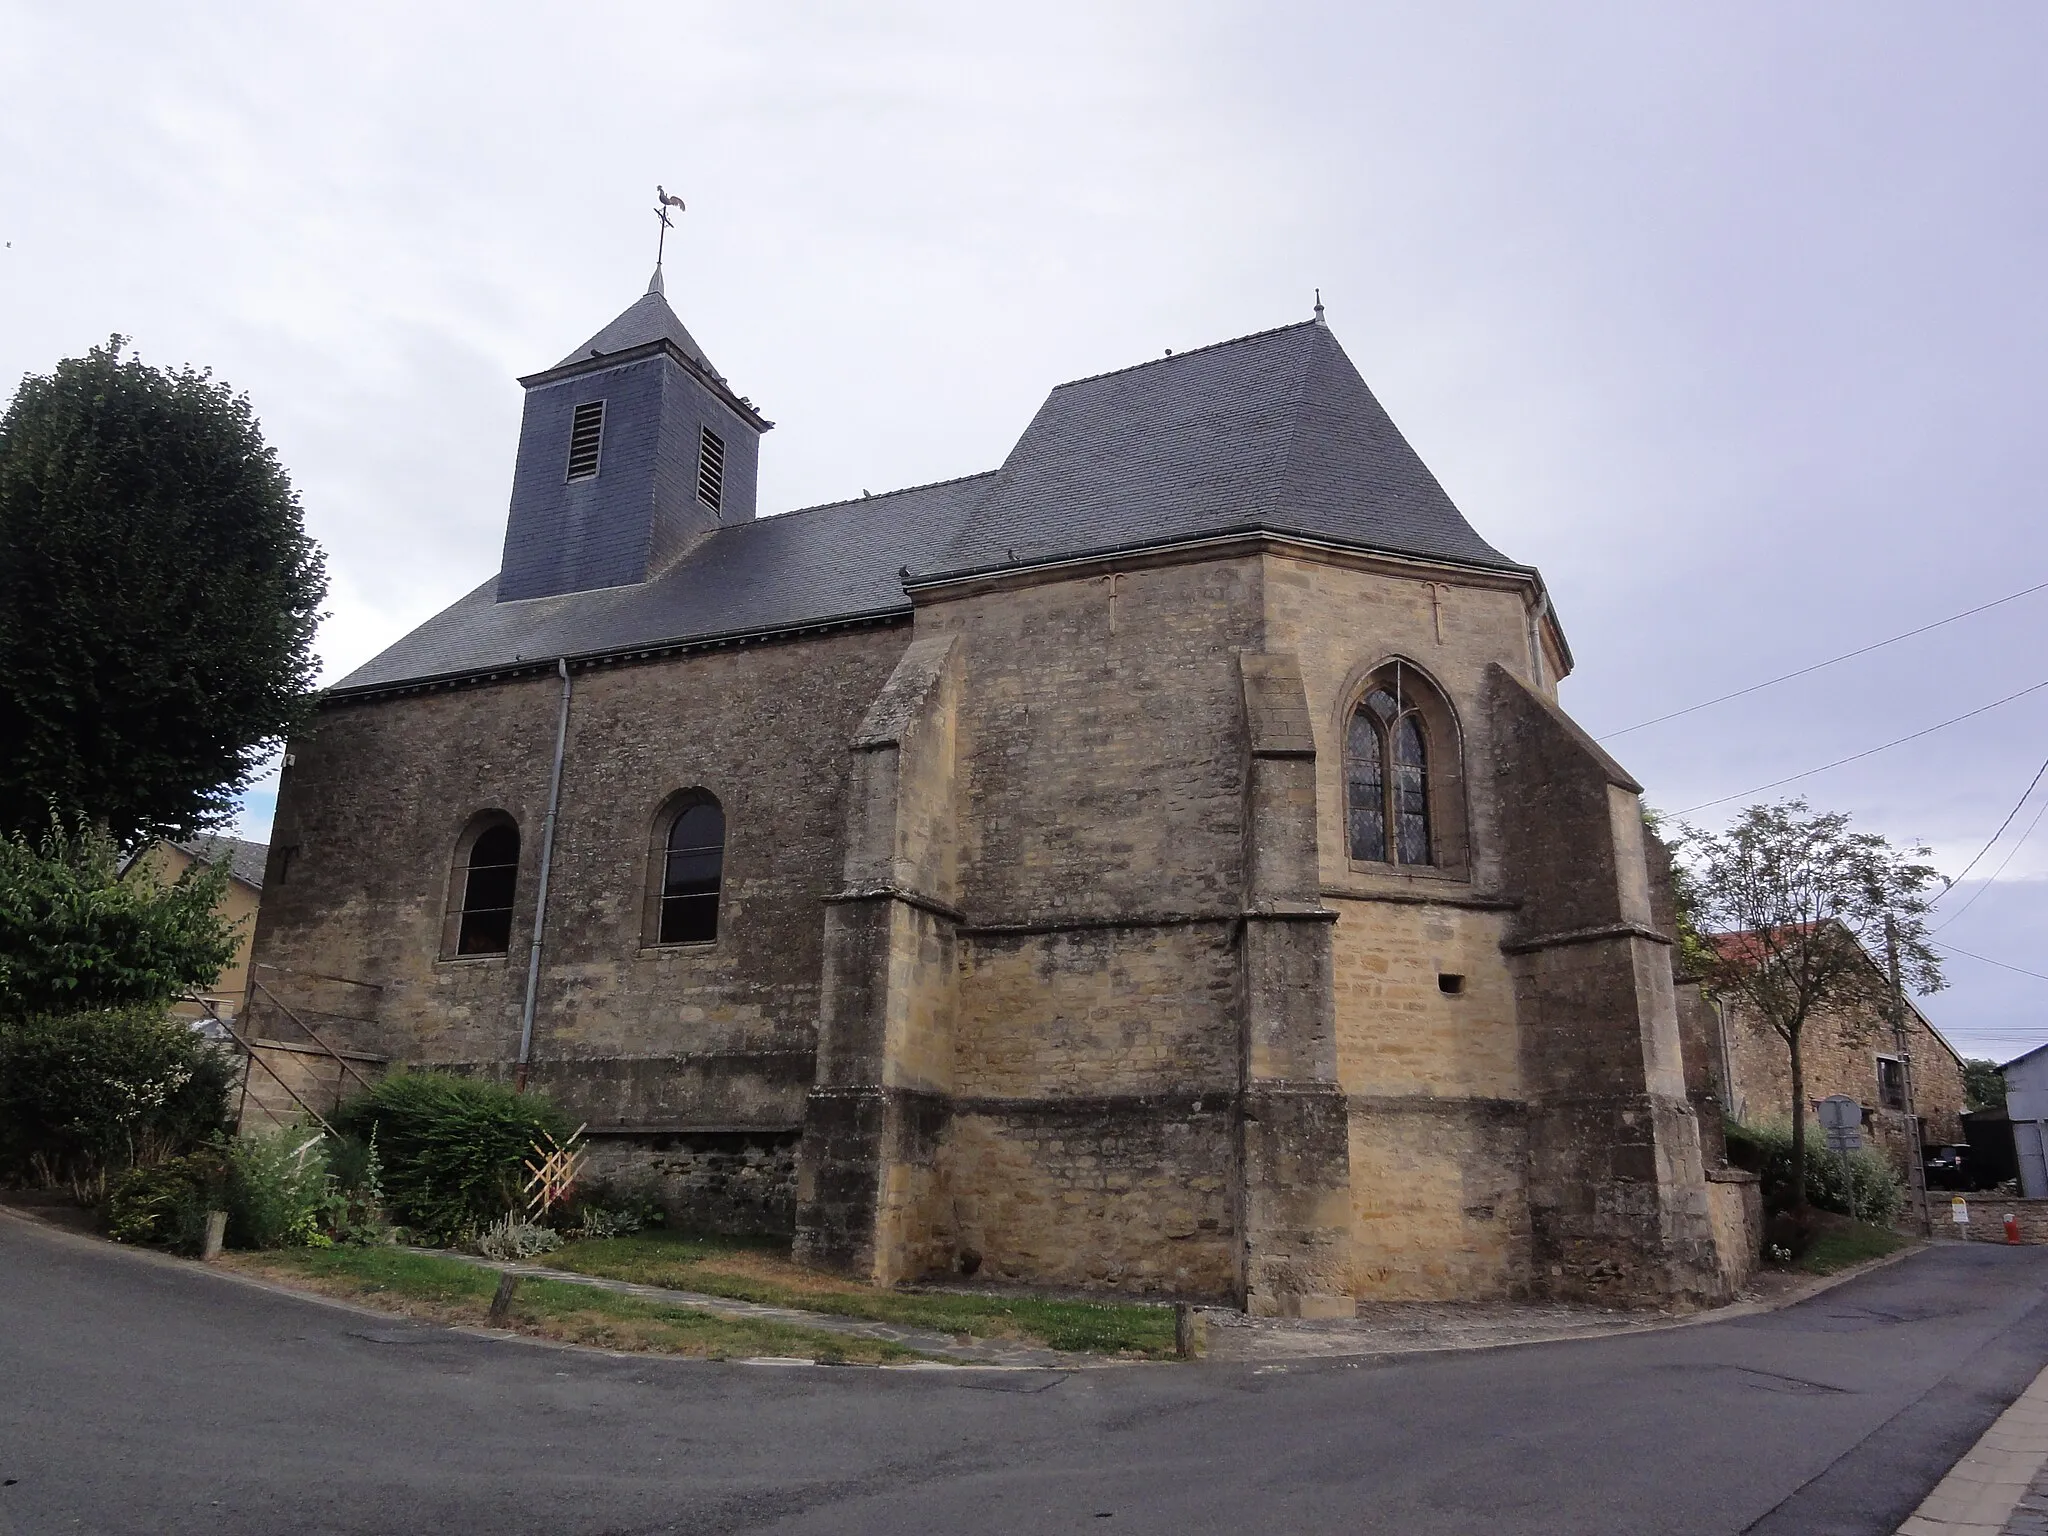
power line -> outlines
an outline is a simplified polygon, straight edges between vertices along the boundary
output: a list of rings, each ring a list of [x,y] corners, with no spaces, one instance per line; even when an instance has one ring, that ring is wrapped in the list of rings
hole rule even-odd
[[[1603,742],[1729,701],[1875,651],[2038,592],[2048,589],[2047,581],[1883,640],[1700,703],[1647,720],[1594,738]]]
[[[1685,808],[1671,814],[1684,815],[1788,784],[1876,754],[1970,719],[2047,687],[2048,680],[2044,680],[1993,702],[1952,718],[1877,746],[1747,790],[1720,797]]]
[[[1969,872],[1991,849],[2024,805],[2044,774],[2048,774],[2048,759],[2044,759],[2043,764],[2033,777],[2023,794],[1987,842],[1947,887],[1932,900],[1936,903],[1967,876]]]
[[[2044,801],[2027,828],[2009,851],[2000,864],[1963,905],[1941,923],[1934,931],[1939,931],[1959,920],[1996,881],[2027,841],[2048,811],[2048,801]],[[1944,889],[1941,894],[1945,895],[1952,886]],[[1938,894],[1934,901],[1941,899]]]
[[[1952,953],[1999,968],[2048,982],[2048,974],[2037,972],[1969,952],[1939,941],[1934,941],[1937,947]]]

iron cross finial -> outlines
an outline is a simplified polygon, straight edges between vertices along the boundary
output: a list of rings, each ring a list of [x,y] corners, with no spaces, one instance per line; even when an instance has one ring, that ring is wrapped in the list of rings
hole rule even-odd
[[[668,210],[672,208],[679,213],[685,211],[684,199],[666,193],[665,188],[657,183],[658,202],[655,208],[660,225],[657,248],[657,273],[661,267],[665,248],[665,236],[672,223]]]

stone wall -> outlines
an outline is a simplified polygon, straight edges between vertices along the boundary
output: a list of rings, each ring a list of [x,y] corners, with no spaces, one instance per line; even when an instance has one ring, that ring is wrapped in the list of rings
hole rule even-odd
[[[798,1125],[813,1069],[822,964],[821,901],[837,884],[848,738],[910,637],[886,627],[576,672],[533,1045],[532,1079],[597,1128],[790,1130]],[[353,1016],[319,1027],[331,1043],[404,1061],[509,1075],[515,1061],[559,697],[558,679],[547,675],[327,707],[289,748],[256,944],[259,979],[292,1008],[345,981],[375,983],[351,991]],[[703,786],[723,803],[729,836],[717,941],[666,947],[647,943],[645,910],[656,813],[676,790]],[[508,955],[459,959],[443,953],[450,901],[460,902],[455,843],[479,810],[506,811],[522,829],[518,897]]]
[[[1806,1096],[1811,1101],[1842,1093],[1871,1109],[1874,1136],[1899,1158],[1904,1156],[1904,1117],[1880,1104],[1877,1061],[1897,1055],[1894,1032],[1879,1009],[1865,1008],[1816,1014],[1801,1034]],[[1791,1097],[1789,1048],[1774,1028],[1739,1003],[1723,999],[1719,1014],[1733,1071],[1733,1101],[1738,1118],[1755,1122],[1788,1121]],[[1966,1101],[1959,1059],[1915,1011],[1909,1011],[1908,1046],[1911,1055],[1915,1105],[1923,1123],[1923,1139],[1932,1146],[1962,1142],[1961,1116]]]
[[[1938,1191],[1930,1191],[1930,1206],[1936,1238],[1940,1240],[1963,1240],[2003,1244],[2007,1242],[2004,1221],[2008,1213],[2017,1219],[2020,1243],[2029,1245],[2048,1243],[2048,1199],[1995,1196],[1981,1193],[1965,1193],[1970,1221],[1966,1224],[1955,1223],[1952,1218],[1950,1197]]]
[[[669,1224],[677,1229],[745,1235],[783,1235],[794,1226],[798,1131],[778,1132],[715,1131],[702,1132],[602,1134],[589,1139],[584,1178],[622,1195],[652,1199],[662,1207]]]

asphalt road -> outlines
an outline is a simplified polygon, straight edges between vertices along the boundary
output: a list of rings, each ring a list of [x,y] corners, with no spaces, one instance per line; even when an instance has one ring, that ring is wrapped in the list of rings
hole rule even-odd
[[[468,1336],[302,1300],[0,1215],[0,1532],[414,1533],[653,1533],[1274,1532],[1889,1533],[2048,1359],[2048,1248],[1946,1246],[1863,1277],[1785,1312],[1657,1333],[1385,1361],[1265,1367],[1154,1366],[1067,1373],[898,1372],[620,1358]]]

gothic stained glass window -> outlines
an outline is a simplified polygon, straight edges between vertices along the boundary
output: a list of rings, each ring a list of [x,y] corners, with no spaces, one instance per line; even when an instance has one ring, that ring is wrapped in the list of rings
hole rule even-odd
[[[1348,730],[1345,752],[1348,834],[1351,859],[1380,863],[1387,859],[1384,758],[1380,728],[1362,707],[1354,713]]]
[[[1426,748],[1419,721],[1412,712],[1401,717],[1392,732],[1394,740],[1393,805],[1398,861],[1403,864],[1426,865],[1432,862],[1428,807]]]
[[[1351,716],[1344,745],[1347,831],[1350,857],[1355,861],[1427,866],[1434,862],[1429,808],[1428,747],[1424,727],[1411,702],[1401,696],[1398,676],[1391,686],[1373,687]]]
[[[725,819],[719,803],[707,798],[688,805],[675,817],[666,837],[658,939],[661,944],[706,943],[716,939],[725,841]]]
[[[505,954],[509,947],[521,839],[516,826],[500,822],[479,833],[471,846],[466,871],[456,953],[463,956]]]

